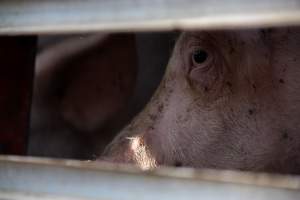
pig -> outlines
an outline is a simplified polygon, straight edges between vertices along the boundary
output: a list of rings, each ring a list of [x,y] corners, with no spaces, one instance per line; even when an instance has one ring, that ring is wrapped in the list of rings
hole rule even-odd
[[[125,109],[132,95],[135,86],[137,69],[135,45],[135,38],[134,34],[94,34],[90,35],[76,36],[61,38],[61,42],[51,43],[44,46],[37,55],[35,75],[35,79],[31,117],[31,131],[29,139],[29,155],[90,159],[95,152],[103,149],[115,134],[113,129],[118,129],[122,124],[122,119],[125,116],[119,113]]]
[[[132,163],[145,170],[152,169],[161,166],[180,166],[200,168],[228,169],[285,173],[300,173],[300,43],[300,28],[290,28],[206,31],[189,31],[181,33],[178,38],[161,84],[145,108],[106,148],[99,160],[121,163]]]

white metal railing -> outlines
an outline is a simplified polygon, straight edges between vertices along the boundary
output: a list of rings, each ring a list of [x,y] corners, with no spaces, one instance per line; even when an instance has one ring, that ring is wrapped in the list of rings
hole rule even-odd
[[[76,32],[99,31],[138,31],[184,29],[193,29],[197,28],[206,29],[232,28],[266,26],[300,25],[300,0],[185,0],[80,0],[0,0],[0,34],[4,35],[9,34],[61,33]]]
[[[151,200],[155,199],[166,200],[200,199],[213,200],[221,200],[225,199],[236,200],[283,200],[300,200],[300,177],[296,176],[287,176],[228,171],[210,170],[199,170],[184,168],[180,169],[170,168],[163,168],[149,172],[142,172],[130,166],[122,165],[113,165],[106,163],[92,163],[68,160],[59,160],[43,159],[23,157],[14,157],[0,156],[0,199],[11,200],[38,200],[54,199],[65,200],[88,199],[119,200]]]
[[[243,200],[253,199],[258,200],[266,199],[279,200],[300,200],[300,178],[296,176],[285,176],[227,171],[163,168],[150,172],[142,172],[129,166],[118,166],[105,163],[91,163],[76,161],[43,159],[23,157],[0,156],[0,199],[11,200],[23,200],[52,199],[67,200],[91,199],[128,200],[137,199],[142,200],[165,199],[169,200],[190,199],[199,199],[214,200],[218,199]],[[241,28],[275,26],[300,25],[300,0],[189,0],[0,0],[0,35],[40,34],[45,33],[60,33],[100,31],[149,31],[181,29],[208,29]]]

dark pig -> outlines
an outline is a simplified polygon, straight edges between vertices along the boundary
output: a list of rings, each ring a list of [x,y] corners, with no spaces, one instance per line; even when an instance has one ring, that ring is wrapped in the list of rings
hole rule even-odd
[[[54,157],[91,158],[88,155],[94,154],[108,143],[115,134],[108,126],[118,127],[122,117],[120,113],[127,105],[135,87],[137,67],[136,62],[135,39],[134,34],[96,34],[98,35],[74,36],[67,38],[62,38],[60,42],[48,45],[37,56],[31,123],[31,134],[29,140],[29,154],[34,155],[42,155]]]
[[[280,29],[218,31],[204,32],[188,32],[182,33],[177,42],[161,85],[146,108],[112,142],[107,148],[101,159],[116,162],[134,163],[142,169],[151,169],[161,165],[232,169],[285,173],[300,173],[300,37],[300,32],[298,28],[284,28]]]

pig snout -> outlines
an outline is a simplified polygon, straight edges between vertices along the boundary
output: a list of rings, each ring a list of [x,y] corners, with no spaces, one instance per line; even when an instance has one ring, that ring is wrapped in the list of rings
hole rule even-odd
[[[124,163],[135,164],[141,168],[141,169],[146,170],[151,169],[157,167],[157,165],[156,158],[151,154],[151,150],[147,144],[146,144],[144,139],[138,136],[137,137],[125,138],[125,140],[123,141],[119,141],[117,142],[118,146],[110,146],[110,152],[108,153],[104,153],[103,157],[100,159],[103,161],[107,161],[117,163]]]
[[[106,149],[103,155],[104,159],[116,162],[134,163],[143,169],[149,169],[164,165],[217,168],[288,173],[300,173],[300,139],[298,134],[300,126],[300,78],[299,59],[300,55],[300,31],[296,28],[292,29],[286,28],[271,30],[254,30],[198,32],[190,32],[182,33],[177,42],[169,62],[165,76],[159,88],[143,112],[138,115],[127,128],[120,133]]]

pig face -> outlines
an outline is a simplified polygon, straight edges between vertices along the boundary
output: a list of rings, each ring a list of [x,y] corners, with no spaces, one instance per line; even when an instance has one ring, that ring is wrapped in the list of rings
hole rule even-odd
[[[102,159],[117,162],[125,162],[134,163],[143,169],[149,169],[162,165],[201,167],[289,173],[300,173],[300,165],[299,130],[300,126],[300,70],[299,66],[300,50],[300,30],[287,28],[275,30],[252,30],[200,32],[190,32],[182,33],[176,44],[164,78],[158,90],[143,112],[138,115],[129,126],[119,134],[107,148]]]

